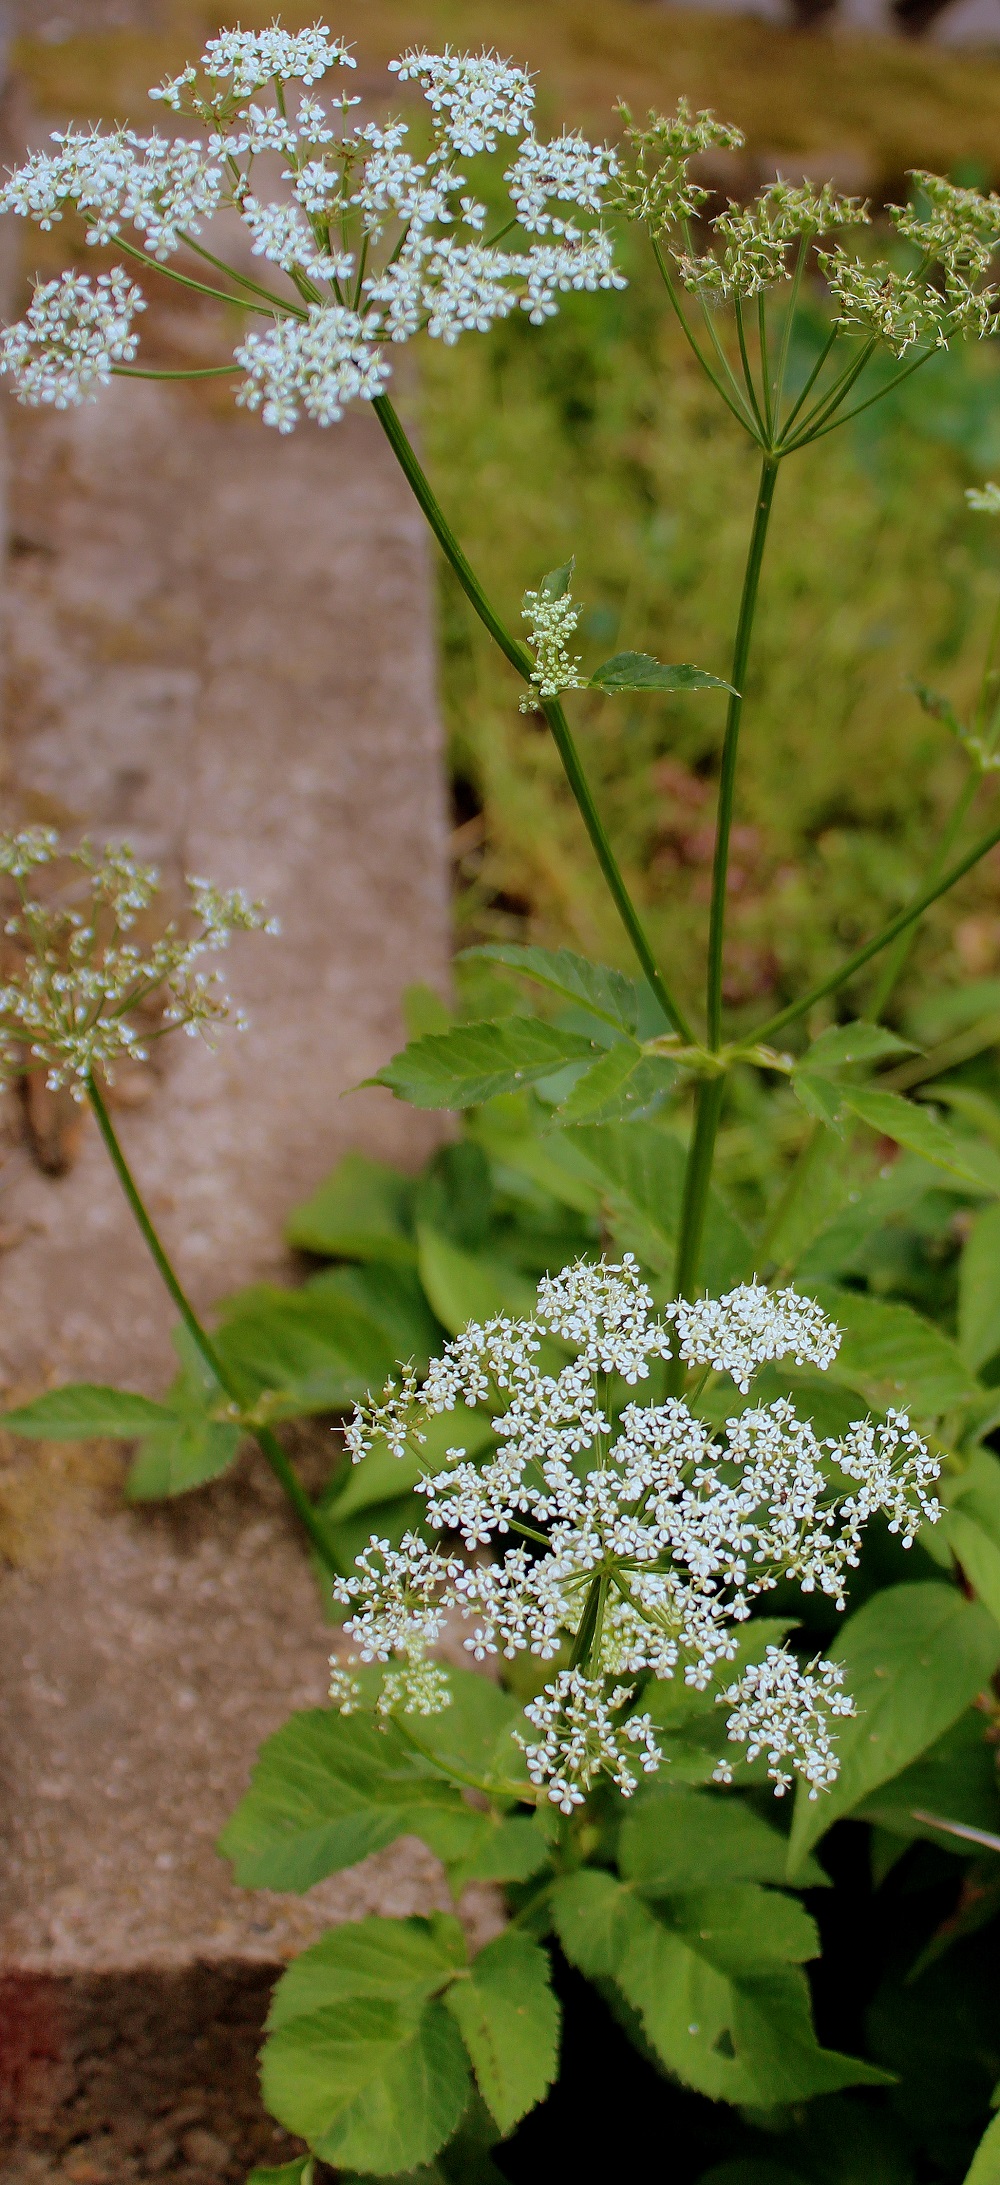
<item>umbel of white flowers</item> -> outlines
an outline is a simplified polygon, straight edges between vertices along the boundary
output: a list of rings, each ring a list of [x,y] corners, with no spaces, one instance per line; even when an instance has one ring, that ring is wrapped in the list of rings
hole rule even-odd
[[[278,931],[276,922],[239,890],[223,891],[206,879],[188,879],[192,929],[184,932],[173,921],[144,946],[127,937],[160,890],[158,872],[137,862],[126,845],[97,850],[86,840],[74,848],[61,847],[56,830],[34,827],[0,837],[0,873],[12,882],[20,903],[3,926],[8,945],[0,991],[0,1083],[41,1070],[50,1089],[66,1086],[82,1100],[87,1080],[96,1069],[109,1081],[121,1060],[147,1060],[149,1042],[177,1028],[205,1036],[227,1019],[242,1027],[243,1013],[232,1011],[215,975],[195,968],[201,958],[224,948],[234,931]],[[70,879],[41,900],[29,886],[34,872],[58,862],[68,868]]]
[[[120,239],[134,256],[166,263],[222,207],[235,208],[250,231],[253,254],[286,278],[279,292],[243,283],[245,306],[274,322],[237,345],[234,359],[246,375],[236,398],[281,431],[290,431],[303,410],[323,425],[339,418],[347,401],[379,395],[391,374],[385,349],[422,331],[449,344],[520,309],[536,324],[555,312],[560,292],[623,286],[608,236],[594,220],[616,168],[615,154],[571,131],[544,142],[533,133],[533,87],[528,74],[494,54],[408,52],[389,66],[399,83],[416,82],[429,106],[430,149],[419,159],[408,148],[404,121],[351,121],[360,100],[339,87],[355,63],[349,49],[322,24],[302,32],[265,31],[230,30],[208,40],[201,62],[150,93],[198,133],[173,138],[129,130],[55,132],[52,151],[35,151],[0,190],[0,206],[50,227],[72,208],[85,219],[87,242],[104,247]],[[137,351],[134,315],[144,307],[141,291],[120,267],[95,282],[71,272],[39,285],[24,321],[6,330],[1,361],[23,402],[64,407],[86,399]],[[497,222],[497,240],[484,239],[488,213],[457,164],[494,151],[503,138],[517,143],[504,176],[509,201]],[[282,156],[285,192],[278,200],[257,195],[253,162],[264,152]],[[340,82],[326,102],[311,89],[333,74]]]
[[[573,1640],[572,1657],[525,1712],[539,1737],[522,1739],[530,1778],[565,1814],[581,1803],[602,1770],[628,1795],[661,1761],[652,1718],[638,1703],[650,1676],[706,1689],[718,1663],[733,1659],[754,1599],[785,1578],[827,1594],[843,1609],[845,1572],[856,1564],[863,1526],[878,1511],[908,1547],[921,1523],[940,1515],[929,1489],[940,1468],[902,1412],[857,1422],[840,1439],[821,1439],[786,1399],[744,1409],[717,1434],[679,1397],[611,1412],[614,1382],[635,1386],[677,1345],[682,1360],[708,1374],[729,1374],[744,1394],[762,1364],[787,1357],[825,1369],[837,1353],[840,1334],[812,1300],[750,1283],[717,1300],[675,1303],[658,1319],[633,1257],[617,1265],[579,1263],[540,1283],[534,1316],[472,1324],[432,1363],[421,1390],[413,1374],[356,1414],[347,1436],[355,1462],[379,1444],[401,1457],[434,1415],[486,1404],[493,1414],[496,1453],[477,1466],[456,1443],[441,1469],[420,1481],[429,1529],[459,1535],[465,1551],[437,1549],[411,1530],[396,1547],[375,1536],[334,1593],[352,1612],[346,1626],[360,1662],[388,1664],[378,1702],[381,1712],[435,1713],[449,1703],[447,1676],[429,1656],[454,1610],[474,1623],[465,1643],[475,1657],[528,1653],[548,1662]],[[854,1712],[837,1664],[824,1659],[804,1669],[788,1647],[772,1647],[722,1692],[730,1739],[745,1745],[749,1760],[764,1752],[778,1795],[800,1774],[814,1797],[837,1776],[830,1718]],[[348,1712],[361,1696],[356,1677],[335,1661],[331,1696]],[[572,1356],[551,1370],[538,1354],[552,1339]],[[732,1780],[724,1760],[715,1780]]]

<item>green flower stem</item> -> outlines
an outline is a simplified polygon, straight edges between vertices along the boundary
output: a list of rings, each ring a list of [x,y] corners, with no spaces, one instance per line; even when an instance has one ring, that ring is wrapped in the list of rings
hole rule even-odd
[[[763,455],[756,507],[744,578],[730,680],[733,687],[728,706],[721,768],[710,918],[707,1006],[708,1043],[713,1052],[719,1050],[722,1033],[722,985],[726,892],[736,770],[745,681],[758,596],[760,575],[779,464],[775,455]]]
[[[852,421],[873,405],[889,396],[928,361],[937,352],[933,349],[928,349],[915,359],[884,386],[878,389],[852,409],[840,415],[835,415],[827,422],[808,433],[809,444],[839,427]],[[786,452],[793,452],[806,441],[797,439]]]
[[[242,369],[234,360],[224,366],[197,368],[144,368],[121,366],[111,366],[112,375],[145,380],[199,380],[232,375]]]
[[[668,266],[655,235],[650,237],[654,256],[672,308],[684,335],[701,368],[736,420],[753,438],[757,437],[755,425],[715,334],[710,317],[705,313],[707,330],[713,340],[733,390],[732,395],[713,371],[694,336],[679,297]]]
[[[617,862],[591,792],[561,703],[553,698],[540,701],[598,862],[643,972],[668,1022],[689,1043],[693,1038],[692,1030],[666,985]],[[489,600],[443,512],[397,414],[387,396],[377,396],[371,405],[432,531],[481,622],[517,673],[529,684],[533,663],[527,647],[510,633]]]
[[[731,675],[733,691],[729,701],[720,780],[710,919],[707,1005],[708,1045],[714,1053],[720,1048],[722,1029],[722,977],[727,878],[736,770],[745,681],[758,595],[760,575],[780,458],[764,453],[756,507],[743,584]],[[725,1077],[721,1075],[701,1081],[696,1098],[695,1126],[687,1159],[675,1271],[675,1294],[688,1297],[696,1288],[716,1138],[724,1095]],[[678,1394],[683,1386],[683,1364],[675,1359],[671,1371],[680,1381],[671,1391]]]
[[[975,842],[967,852],[938,879],[925,887],[917,897],[876,935],[834,972],[755,1031],[754,1038],[759,1043],[770,1042],[779,1031],[808,1012],[819,1001],[840,988],[877,954],[890,944],[913,923],[937,900],[952,889],[1000,840],[1000,822]]]
[[[115,245],[147,270],[213,299],[270,317],[273,317],[273,306],[253,303],[247,299],[229,294],[198,281],[164,262],[157,260],[119,235]],[[306,316],[293,306],[283,306],[300,317]]]
[[[590,1664],[596,1641],[599,1643],[608,1586],[607,1573],[600,1573],[591,1580],[579,1626],[574,1639],[568,1666],[572,1670]]]
[[[86,1079],[86,1094],[106,1148],[139,1229],[166,1288],[198,1350],[222,1390],[241,1411],[244,1396],[189,1301],[165,1251],[130,1170],[100,1090],[92,1076]],[[249,1428],[298,1517],[327,1573],[334,1578],[342,1575],[319,1516],[302,1487],[280,1443],[269,1428],[259,1425]]]
[[[912,925],[899,936],[889,953],[865,1012],[866,1017],[876,1023],[881,1020],[913,946],[915,934]],[[970,772],[943,832],[927,875],[927,884],[933,883],[944,869],[945,863],[954,846],[979,786],[979,772]]]

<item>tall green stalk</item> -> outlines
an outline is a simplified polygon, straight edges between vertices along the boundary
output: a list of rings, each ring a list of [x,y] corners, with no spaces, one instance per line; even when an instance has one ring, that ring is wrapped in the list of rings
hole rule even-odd
[[[709,1048],[717,1053],[722,1040],[723,960],[728,871],[738,752],[744,700],[743,696],[758,598],[761,572],[780,458],[764,451],[740,603],[731,672],[732,694],[729,700],[721,766],[710,916],[706,1010]],[[680,1296],[690,1295],[696,1287],[718,1127],[722,1109],[725,1079],[722,1075],[701,1081],[696,1097],[695,1124],[687,1161],[675,1271],[675,1293]]]
[[[589,837],[615,905],[645,977],[670,1025],[686,1043],[695,1037],[685,1015],[666,985],[598,812],[564,710],[558,699],[547,699],[540,702]],[[527,646],[509,632],[487,595],[444,514],[391,401],[379,395],[371,405],[437,541],[480,621],[521,678],[529,683],[533,662]]]
[[[86,1079],[86,1096],[133,1216],[163,1282],[196,1347],[221,1390],[241,1413],[245,1400],[237,1382],[193,1308],[170,1261],[127,1162],[103,1098],[92,1075]],[[328,1575],[339,1578],[341,1572],[320,1518],[301,1485],[273,1430],[258,1424],[247,1426],[299,1519]]]

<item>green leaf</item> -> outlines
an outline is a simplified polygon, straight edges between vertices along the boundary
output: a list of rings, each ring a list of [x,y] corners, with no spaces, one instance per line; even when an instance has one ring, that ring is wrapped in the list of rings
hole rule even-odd
[[[308,2154],[294,2159],[289,2163],[277,2166],[255,2166],[247,2177],[246,2185],[311,2185],[313,2169],[313,2157]]]
[[[272,1399],[266,1407],[269,1418],[287,1418],[347,1408],[374,1388],[381,1387],[397,1362],[386,1333],[347,1297],[316,1284],[297,1291],[263,1286],[233,1301],[215,1339],[220,1352],[244,1391],[245,1401],[257,1404],[264,1395]]]
[[[480,2091],[504,2136],[542,2099],[557,2073],[560,2018],[559,2006],[551,1987],[549,1960],[543,1948],[523,1934],[510,1929],[488,1945],[474,1958],[466,1978],[458,1978],[447,1991],[446,2003],[460,2029],[473,2064]]]
[[[519,1777],[523,1772],[523,1762],[516,1761],[520,1749],[511,1743],[511,1731],[522,1726],[522,1703],[490,1678],[469,1668],[449,1663],[446,1673],[452,1702],[435,1715],[410,1720],[410,1726],[425,1753],[444,1774],[471,1775],[490,1782],[508,1780],[515,1765]]]
[[[970,1844],[946,1836],[913,1818],[916,1811],[946,1816],[962,1824],[995,1833],[1000,1832],[1000,1800],[993,1747],[987,1743],[988,1720],[976,1706],[966,1710],[935,1743],[898,1775],[882,1785],[856,1809],[857,1816],[907,1842],[921,1836],[964,1858],[970,1856]]]
[[[797,1898],[780,1895],[751,1882],[700,1888],[671,1899],[666,1909],[671,1926],[698,1954],[722,1972],[736,1977],[755,1974],[771,1965],[800,1964],[820,1956],[820,1942],[816,1925]]]
[[[553,1114],[553,1125],[565,1127],[582,1123],[595,1124],[623,1121],[646,1113],[669,1093],[676,1082],[677,1073],[673,1065],[661,1057],[643,1054],[634,1043],[621,1041],[602,1056],[579,1078]]]
[[[262,2056],[261,2082],[265,2103],[281,2123],[307,2140],[320,2158],[338,2167],[385,2175],[413,2169],[430,2160],[456,2129],[469,2097],[470,2080],[464,2047],[451,2016],[435,1998],[418,2008],[378,1997],[356,1996],[293,2021],[269,2037]]]
[[[599,1050],[595,1042],[536,1017],[513,1017],[463,1026],[444,1033],[430,1035],[411,1043],[367,1083],[380,1084],[411,1105],[424,1108],[464,1109],[538,1082],[572,1062],[591,1062]]]
[[[453,1890],[460,1891],[470,1881],[514,1883],[527,1881],[540,1872],[549,1862],[549,1848],[533,1818],[517,1815],[504,1819],[495,1814],[482,1814],[479,1838],[462,1858],[448,1861],[449,1879]]]
[[[895,1585],[876,1594],[848,1620],[837,1636],[835,1652],[857,1710],[855,1716],[837,1723],[838,1776],[832,1788],[811,1801],[799,1785],[789,1848],[789,1873],[794,1876],[803,1856],[838,1818],[852,1810],[934,1744],[986,1686],[1000,1658],[1000,1630],[980,1604],[963,1600],[957,1589],[933,1581]]]
[[[536,1287],[495,1256],[469,1254],[422,1223],[418,1229],[419,1268],[424,1289],[438,1319],[452,1336],[458,1334],[472,1321],[485,1321],[498,1314],[527,1315],[535,1309]]]
[[[383,1261],[331,1267],[312,1277],[305,1285],[303,1294],[319,1300],[344,1299],[352,1309],[381,1331],[393,1360],[402,1362],[413,1361],[421,1374],[441,1346],[442,1328],[427,1300],[416,1266],[399,1266]]]
[[[972,1512],[960,1503],[948,1511],[940,1522],[941,1530],[966,1579],[995,1622],[1000,1626],[1000,1547]]]
[[[730,1794],[713,1795],[677,1789],[654,1788],[626,1816],[620,1835],[619,1862],[621,1873],[643,1895],[656,1898],[730,1882],[751,1881],[783,1884],[787,1877],[787,1840],[756,1815],[744,1801]],[[816,1881],[825,1879],[819,1870],[814,1870]]]
[[[416,1916],[398,1919],[374,1915],[338,1924],[291,1963],[274,1988],[266,2024],[269,2034],[319,2010],[360,1996],[418,2005],[441,1990],[446,1980],[467,1963],[464,1932],[458,1919],[438,1912],[427,1918]]]
[[[481,1819],[429,1763],[422,1760],[390,1722],[382,1728],[362,1714],[349,1716],[318,1709],[297,1713],[261,1747],[248,1791],[221,1834],[220,1849],[232,1861],[237,1885],[301,1892],[331,1873],[352,1865],[406,1833],[420,1836],[438,1855],[460,1857]]]
[[[958,1340],[962,1356],[971,1369],[978,1370],[990,1361],[1000,1349],[1000,1204],[983,1210],[975,1217],[962,1254],[959,1277]]]
[[[843,1341],[827,1373],[834,1382],[853,1387],[872,1402],[905,1406],[920,1417],[935,1417],[982,1394],[951,1339],[907,1305],[886,1302],[864,1293],[808,1282],[799,1274],[799,1288],[807,1289],[842,1331]]]
[[[792,1074],[792,1090],[800,1103],[813,1118],[843,1136],[842,1110],[843,1106],[842,1089],[838,1081],[801,1067]]]
[[[1000,1153],[977,1140],[955,1134],[928,1109],[893,1092],[865,1086],[845,1085],[842,1089],[842,1102],[872,1129],[915,1152],[938,1167],[991,1196],[1000,1193]]]
[[[596,669],[590,679],[591,685],[610,693],[637,691],[687,692],[711,688],[733,692],[733,686],[722,679],[689,664],[662,664],[649,654],[627,651],[615,655]]]
[[[137,1393],[91,1384],[70,1384],[45,1393],[27,1404],[14,1408],[3,1416],[4,1427],[25,1437],[70,1440],[105,1436],[130,1440],[157,1427],[173,1428],[176,1418],[168,1407]]]
[[[994,2116],[977,2148],[971,2165],[966,2174],[964,2185],[1000,2185],[1000,2116]]]
[[[130,1502],[166,1499],[191,1490],[221,1475],[233,1461],[246,1434],[240,1426],[215,1423],[205,1414],[176,1417],[169,1423],[144,1436],[129,1472],[125,1491]]]
[[[598,964],[566,948],[554,952],[539,947],[499,943],[474,947],[461,952],[458,962],[485,961],[501,964],[571,1002],[582,1004],[594,1015],[628,1035],[635,1034],[639,1012],[639,992],[635,981],[616,969]]]
[[[796,1066],[796,1074],[801,1070],[822,1076],[857,1062],[879,1060],[888,1055],[915,1052],[914,1043],[903,1039],[883,1026],[860,1020],[846,1026],[829,1028],[816,1038]]]
[[[409,1231],[408,1216],[414,1188],[412,1180],[393,1167],[353,1152],[342,1159],[330,1175],[290,1216],[284,1229],[288,1243],[300,1249],[336,1258],[389,1261],[398,1265],[412,1264],[416,1255]]]
[[[815,1230],[800,1254],[796,1274],[797,1283],[861,1270],[858,1263],[870,1238],[893,1221],[906,1216],[930,1190],[940,1188],[940,1178],[933,1165],[907,1152],[885,1165],[872,1181],[853,1190],[845,1178],[841,1201]]]
[[[795,1965],[774,1966],[767,1957],[766,1912],[771,1899],[747,1884],[760,1942],[762,1969],[732,1977],[711,1963],[699,1925],[682,1933],[609,1874],[589,1868],[559,1883],[552,1896],[555,1921],[565,1954],[592,1980],[612,1980],[639,2016],[645,2036],[669,2070],[710,2098],[766,2106],[857,2083],[883,2083],[883,2075],[858,2061],[821,2049],[815,2040],[805,1977]]]
[[[640,1121],[626,1124],[577,1128],[572,1136],[606,1189],[609,1221],[617,1246],[633,1249],[656,1273],[672,1273],[676,1250],[686,1161],[685,1149],[679,1140],[656,1123]],[[710,1295],[722,1294],[753,1273],[754,1246],[714,1189],[709,1193],[702,1267],[704,1285]]]
[[[565,596],[570,588],[575,567],[575,555],[552,571],[543,578],[539,587],[540,596],[548,601],[555,601]]]

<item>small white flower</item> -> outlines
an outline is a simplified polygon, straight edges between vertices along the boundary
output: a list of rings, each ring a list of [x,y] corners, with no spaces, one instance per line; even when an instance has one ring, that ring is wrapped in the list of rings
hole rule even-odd
[[[108,384],[114,365],[134,359],[138,338],[133,327],[134,316],[146,307],[140,291],[118,267],[93,283],[88,276],[67,273],[36,288],[25,319],[5,329],[0,346],[0,370],[10,377],[20,402],[31,407],[49,404],[62,410],[96,398],[97,387]]]
[[[562,228],[549,209],[551,200],[572,204],[595,213],[600,211],[604,192],[619,170],[616,155],[609,146],[591,146],[577,131],[543,143],[529,136],[521,146],[514,164],[504,175],[522,226],[532,234]]]
[[[965,494],[966,501],[971,511],[992,515],[1000,515],[1000,485],[988,480],[982,488],[967,488]]]
[[[477,1660],[525,1653],[552,1662],[568,1637],[592,1634],[578,1668],[558,1672],[525,1712],[540,1737],[522,1739],[532,1780],[566,1813],[581,1802],[602,1771],[627,1795],[660,1758],[649,1715],[636,1712],[637,1680],[674,1677],[704,1690],[719,1663],[733,1658],[753,1601],[785,1579],[824,1593],[843,1608],[845,1573],[857,1563],[862,1527],[880,1511],[908,1545],[920,1524],[940,1514],[929,1489],[939,1467],[903,1414],[856,1422],[842,1439],[822,1442],[786,1399],[743,1411],[716,1434],[680,1398],[616,1408],[622,1388],[644,1382],[672,1346],[633,1258],[616,1265],[579,1263],[540,1283],[534,1316],[470,1324],[431,1365],[420,1393],[411,1369],[403,1387],[357,1413],[347,1438],[355,1462],[379,1443],[400,1456],[420,1443],[427,1418],[477,1405],[492,1413],[496,1448],[483,1462],[469,1462],[458,1434],[442,1465],[418,1483],[431,1529],[461,1537],[465,1557],[432,1549],[412,1533],[395,1550],[375,1539],[334,1593],[352,1610],[346,1629],[364,1662],[401,1662],[404,1681],[383,1684],[383,1711],[444,1704],[443,1689],[428,1679],[428,1655],[455,1610],[471,1623],[466,1645]],[[797,1771],[815,1791],[837,1772],[830,1722],[852,1710],[834,1664],[802,1670],[787,1649],[773,1649],[724,1694],[731,1738],[766,1753],[779,1791]],[[834,1355],[839,1335],[810,1300],[748,1284],[719,1301],[670,1308],[685,1358],[733,1372],[743,1386],[760,1363],[786,1355],[823,1365]],[[556,1372],[540,1370],[539,1345],[554,1337],[572,1353]]]
[[[284,433],[292,430],[302,410],[323,426],[340,419],[345,405],[355,398],[370,400],[381,392],[390,370],[367,337],[365,322],[354,312],[340,305],[313,305],[306,320],[281,320],[266,335],[250,334],[235,354],[247,375],[236,400],[251,411],[260,408],[264,422]]]
[[[535,96],[529,74],[487,49],[475,55],[453,53],[447,46],[441,55],[414,48],[388,65],[401,81],[417,80],[437,122],[442,144],[464,157],[495,149],[499,137],[519,135],[529,129]]]
[[[578,627],[580,610],[568,590],[554,599],[542,591],[529,590],[525,595],[521,618],[530,624],[529,643],[536,657],[530,679],[540,698],[556,697],[566,690],[586,687],[586,678],[580,674],[581,660],[570,656],[567,645]],[[520,711],[531,711],[536,700],[525,697],[520,700]]]

